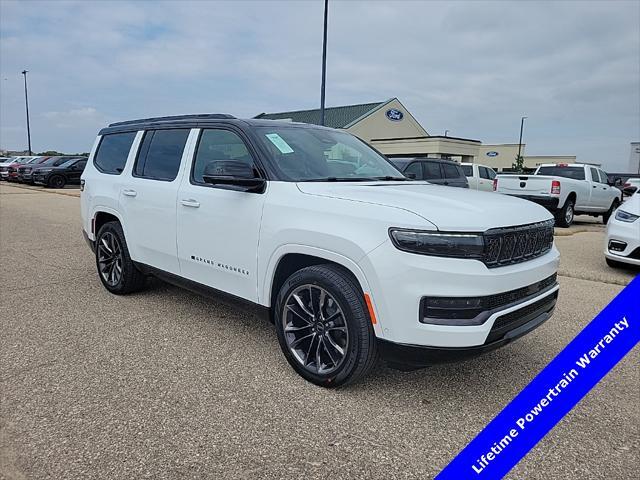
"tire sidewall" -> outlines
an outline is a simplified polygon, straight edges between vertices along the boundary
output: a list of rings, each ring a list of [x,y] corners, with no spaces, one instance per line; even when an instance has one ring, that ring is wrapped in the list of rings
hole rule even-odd
[[[294,370],[305,379],[315,384],[327,387],[338,386],[346,381],[356,368],[363,344],[362,333],[360,322],[365,321],[370,323],[364,302],[349,302],[344,292],[331,282],[320,274],[316,272],[304,269],[295,273],[288,278],[280,289],[275,306],[274,318],[278,340],[285,357]],[[304,368],[289,350],[285,337],[282,319],[282,312],[287,298],[294,289],[305,284],[317,285],[328,291],[338,303],[344,314],[349,337],[346,357],[338,369],[327,375],[318,375]],[[372,327],[369,327],[369,334],[373,335]],[[357,292],[358,296],[362,296],[361,292]]]
[[[60,175],[54,175],[49,179],[48,184],[50,188],[62,188],[65,186],[66,182],[64,178]],[[61,183],[59,185],[53,180],[57,180],[55,179],[60,179]]]

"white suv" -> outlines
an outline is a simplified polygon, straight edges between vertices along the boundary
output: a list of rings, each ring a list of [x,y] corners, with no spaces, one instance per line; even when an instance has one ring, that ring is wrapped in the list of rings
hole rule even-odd
[[[308,381],[331,388],[354,381],[369,371],[380,354],[396,367],[415,368],[443,360],[459,359],[499,347],[534,329],[551,316],[559,292],[556,277],[559,255],[553,243],[553,218],[544,208],[527,201],[488,193],[443,187],[408,179],[372,148],[346,132],[311,125],[262,120],[240,120],[228,115],[191,115],[114,123],[99,133],[82,178],[82,223],[85,236],[95,253],[99,278],[110,292],[121,295],[143,288],[147,274],[202,292],[214,292],[256,306],[274,321],[282,351],[293,368]]]

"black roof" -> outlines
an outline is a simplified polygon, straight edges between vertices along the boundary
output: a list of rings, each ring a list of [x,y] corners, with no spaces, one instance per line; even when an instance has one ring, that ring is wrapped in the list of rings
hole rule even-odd
[[[145,118],[134,120],[113,123],[99,131],[99,135],[121,132],[129,132],[146,129],[154,128],[199,128],[208,126],[218,124],[222,121],[226,123],[250,125],[255,126],[273,126],[274,124],[287,127],[289,126],[303,128],[328,128],[319,126],[301,123],[272,120],[248,119],[239,119],[231,115],[225,114],[195,114],[191,115],[185,115]]]

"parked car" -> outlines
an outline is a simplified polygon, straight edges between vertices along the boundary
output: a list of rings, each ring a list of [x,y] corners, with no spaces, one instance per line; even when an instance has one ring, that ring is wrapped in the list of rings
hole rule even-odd
[[[29,162],[17,167],[17,181],[21,183],[33,184],[31,180],[31,172],[33,168],[43,163],[51,157],[45,156],[37,157]]]
[[[453,161],[443,159],[427,158],[410,158],[396,157],[388,159],[404,174],[415,180],[425,180],[430,183],[454,187],[467,188],[470,186],[460,165]]]
[[[487,191],[494,191],[494,183],[493,181],[497,174],[493,169],[487,166],[473,163],[461,163],[461,166],[468,181],[469,188],[476,190]]]
[[[196,115],[117,122],[100,131],[82,177],[81,212],[83,233],[95,256],[98,278],[109,292],[123,295],[143,288],[148,274],[203,293],[216,293],[246,304],[272,318],[284,356],[295,371],[310,382],[330,388],[358,380],[375,365],[379,354],[392,364],[415,368],[446,359],[467,358],[506,344],[536,328],[551,316],[558,294],[556,275],[560,256],[553,243],[553,218],[543,207],[520,199],[410,180],[370,146],[345,131],[299,123],[262,120],[241,120],[228,115]]]
[[[55,164],[39,167],[33,170],[32,179],[35,184],[44,185],[51,188],[62,188],[68,184],[80,184],[81,175],[87,163],[87,158],[82,157],[80,158],[71,158],[57,165]]]
[[[622,186],[624,195],[629,196],[633,195],[636,191],[640,190],[640,178],[630,178],[625,181]]]
[[[612,267],[618,267],[633,266],[640,267],[640,191],[637,191],[617,209],[607,225],[607,231],[604,254],[608,265]]]
[[[573,223],[574,215],[579,214],[588,214],[594,216],[602,216],[603,223],[607,223],[611,215],[622,201],[622,192],[609,182],[607,174],[596,166],[585,164],[545,164],[538,167],[533,175],[498,175],[495,180],[497,192],[529,200],[545,207],[554,214],[557,226],[568,227]]]
[[[17,181],[17,170],[20,166],[28,163],[33,161],[38,157],[32,156],[20,156],[18,157],[14,157],[10,162],[6,162],[0,165],[0,176],[3,180],[12,181]]]

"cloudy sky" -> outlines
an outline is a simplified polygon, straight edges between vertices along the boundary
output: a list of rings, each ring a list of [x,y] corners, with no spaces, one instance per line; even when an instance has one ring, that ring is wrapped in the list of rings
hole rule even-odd
[[[517,143],[520,117],[526,115],[525,139],[527,154],[578,155],[579,160],[603,162],[611,171],[622,167],[628,160],[631,141],[640,141],[640,1],[498,2],[368,1],[364,2],[330,0],[327,106],[376,101],[397,96],[430,133],[473,138],[488,143]],[[99,128],[112,121],[167,114],[224,112],[247,118],[262,112],[315,108],[319,103],[322,26],[322,1],[221,1],[177,2],[125,1],[45,2],[0,0],[0,148],[21,149],[26,146],[22,69],[28,70],[33,150],[88,151]]]

